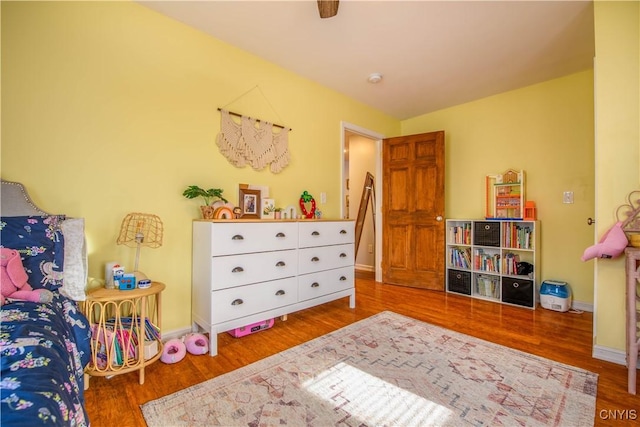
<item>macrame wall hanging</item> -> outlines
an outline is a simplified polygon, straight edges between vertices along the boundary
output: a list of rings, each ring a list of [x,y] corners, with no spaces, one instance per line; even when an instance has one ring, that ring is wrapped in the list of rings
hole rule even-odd
[[[260,120],[229,111],[223,108],[219,108],[221,116],[221,128],[216,142],[220,151],[230,163],[237,167],[244,167],[249,164],[254,170],[261,170],[269,166],[272,173],[279,173],[287,166],[290,160],[290,155],[288,147],[288,133],[292,130],[283,126]],[[231,116],[240,117],[240,124],[235,121]],[[280,131],[274,131],[274,128],[280,128]]]

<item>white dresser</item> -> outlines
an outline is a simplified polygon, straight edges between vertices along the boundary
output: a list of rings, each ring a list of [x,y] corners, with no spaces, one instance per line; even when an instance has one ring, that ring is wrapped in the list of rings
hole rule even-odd
[[[210,355],[217,355],[217,333],[229,330],[293,312],[344,297],[349,296],[349,308],[355,308],[354,265],[354,221],[336,220],[278,220],[274,221],[252,220],[198,220],[193,223],[192,305],[193,331],[202,329],[210,333]]]

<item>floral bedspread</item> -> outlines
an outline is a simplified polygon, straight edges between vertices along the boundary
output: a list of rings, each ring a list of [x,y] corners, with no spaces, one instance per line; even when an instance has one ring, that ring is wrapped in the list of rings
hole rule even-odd
[[[0,390],[1,426],[34,425],[86,426],[90,424],[84,406],[84,384],[83,371],[90,358],[90,334],[87,320],[74,302],[54,291],[54,300],[47,304],[22,301],[15,301],[2,306],[0,324],[0,357],[1,367]]]

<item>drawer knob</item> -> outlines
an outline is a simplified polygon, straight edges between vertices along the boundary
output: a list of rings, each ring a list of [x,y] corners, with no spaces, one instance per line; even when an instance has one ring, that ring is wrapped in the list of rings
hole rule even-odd
[[[244,240],[243,236],[241,235],[234,235],[232,238],[232,240]]]
[[[285,295],[285,291],[283,290],[279,290],[274,294],[277,296]]]
[[[311,260],[313,262],[318,262],[319,260],[319,258],[314,256]]]
[[[239,298],[237,299],[236,299],[230,304],[234,306],[243,304],[243,300]]]
[[[319,236],[320,234],[319,232],[315,231],[314,231],[310,234],[313,236]]]
[[[311,284],[312,289],[313,288],[316,288],[320,286],[319,283],[315,282]]]
[[[347,255],[345,253],[341,253],[340,256],[340,258],[345,258]]]
[[[277,238],[283,238],[287,236],[284,233],[280,232],[279,231],[276,235]]]
[[[341,281],[345,281],[348,279],[344,276],[341,276],[339,280]]]
[[[518,288],[519,287],[519,283],[518,282],[515,282],[511,285],[515,288]]]
[[[241,267],[236,267],[231,271],[234,273],[242,272],[245,270]]]
[[[286,265],[285,262],[281,261],[280,261],[276,263],[277,268],[278,267],[282,267]]]
[[[341,229],[340,234],[345,235],[343,234],[347,234],[347,231],[346,230],[342,230]]]

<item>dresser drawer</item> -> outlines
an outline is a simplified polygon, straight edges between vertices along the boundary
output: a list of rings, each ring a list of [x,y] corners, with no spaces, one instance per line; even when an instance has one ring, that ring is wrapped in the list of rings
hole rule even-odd
[[[284,306],[296,303],[298,299],[297,284],[297,279],[294,277],[284,279],[216,291],[212,292],[212,323],[220,323]]]
[[[297,250],[284,250],[278,251],[240,255],[218,256],[212,258],[211,279],[211,290],[217,290],[260,282],[295,276],[297,275]]]
[[[297,248],[298,240],[298,224],[294,222],[277,222],[246,222],[212,223],[211,232],[212,234],[211,245],[212,243],[211,254],[215,256],[278,250],[293,249]]]
[[[300,222],[299,233],[299,248],[340,244],[353,243],[354,239],[354,221],[310,221],[308,222]]]
[[[342,267],[353,266],[354,262],[354,244],[347,244],[343,245],[339,245],[303,248],[298,251],[298,263],[299,261],[298,273],[303,274]]]
[[[300,301],[316,298],[321,296],[344,290],[350,289],[354,287],[354,267],[344,267],[342,268],[302,275],[298,277],[298,293]]]

